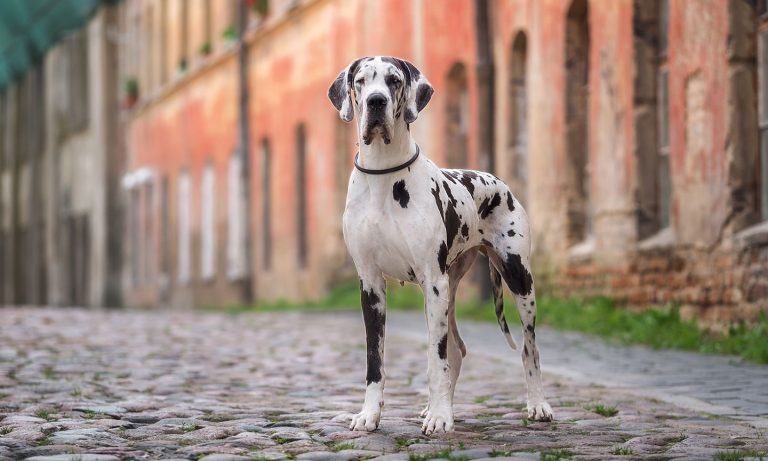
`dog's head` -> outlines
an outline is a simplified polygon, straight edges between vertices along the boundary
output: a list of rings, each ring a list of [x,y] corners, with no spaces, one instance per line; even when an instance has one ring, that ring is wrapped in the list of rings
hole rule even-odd
[[[394,127],[398,123],[410,124],[416,120],[419,112],[428,104],[433,92],[433,88],[421,72],[412,64],[404,60],[391,57],[377,56],[357,59],[339,74],[329,89],[328,96],[344,121],[350,122],[357,112],[360,134],[364,143],[368,146],[378,135],[386,145],[390,143]]]

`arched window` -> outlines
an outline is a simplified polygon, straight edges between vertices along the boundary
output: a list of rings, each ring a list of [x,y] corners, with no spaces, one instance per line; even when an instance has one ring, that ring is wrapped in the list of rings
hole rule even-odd
[[[296,174],[297,196],[296,204],[297,218],[297,253],[298,263],[300,268],[306,268],[308,261],[307,209],[306,188],[306,136],[304,124],[300,124],[297,128],[296,135]]]
[[[520,201],[525,203],[527,196],[527,186],[528,138],[527,129],[528,125],[527,116],[527,39],[525,33],[521,31],[516,35],[512,45],[509,74],[509,138],[508,149],[510,156],[511,169],[510,174],[513,191]]]
[[[445,126],[445,158],[446,166],[450,168],[467,168],[468,162],[469,103],[466,67],[461,63],[456,63],[451,68],[447,76],[446,91]]]
[[[589,133],[588,114],[589,100],[589,57],[590,43],[588,17],[588,0],[573,0],[567,14],[565,42],[566,135],[568,239],[571,244],[585,240],[591,234],[592,218],[590,198],[589,150]]]

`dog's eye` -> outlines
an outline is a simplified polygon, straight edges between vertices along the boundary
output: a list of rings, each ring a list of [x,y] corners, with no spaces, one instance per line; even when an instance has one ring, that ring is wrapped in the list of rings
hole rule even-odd
[[[362,85],[364,82],[364,78],[362,77],[355,80],[355,84],[358,85]]]
[[[394,76],[388,76],[386,80],[387,85],[392,85],[396,87],[400,86],[402,82],[398,77]]]

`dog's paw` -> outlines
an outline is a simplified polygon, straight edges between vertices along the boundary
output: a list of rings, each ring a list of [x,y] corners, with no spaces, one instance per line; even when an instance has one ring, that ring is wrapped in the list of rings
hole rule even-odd
[[[453,432],[454,424],[452,411],[449,406],[448,408],[439,407],[434,410],[426,409],[426,413],[422,428],[422,433],[426,435],[430,435],[437,432]]]
[[[529,420],[538,421],[542,421],[546,422],[551,421],[554,419],[552,410],[549,404],[545,401],[539,401],[537,402],[529,402],[527,405],[527,412]]]
[[[424,409],[420,412],[420,417],[426,417],[429,411],[429,405],[427,404]]]
[[[381,411],[369,410],[364,409],[363,411],[353,416],[350,424],[349,429],[353,431],[366,431],[371,432],[378,428],[380,421]]]

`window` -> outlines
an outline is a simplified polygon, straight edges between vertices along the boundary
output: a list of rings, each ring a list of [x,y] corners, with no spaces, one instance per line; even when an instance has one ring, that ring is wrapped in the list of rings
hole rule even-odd
[[[246,227],[243,219],[244,213],[244,194],[242,160],[239,152],[235,151],[230,158],[228,174],[228,222],[227,255],[227,276],[232,279],[237,279],[243,276],[245,272],[245,235]]]
[[[216,201],[215,196],[215,174],[214,167],[211,161],[208,161],[204,168],[201,183],[201,279],[208,280],[213,279],[216,274],[216,228],[215,205]]]
[[[178,246],[178,280],[182,283],[187,283],[190,278],[190,257],[191,243],[190,226],[191,222],[190,215],[191,185],[188,171],[184,171],[180,173],[178,181]]]
[[[164,280],[167,280],[168,274],[170,269],[169,265],[169,244],[170,240],[169,219],[169,191],[168,176],[163,176],[161,180],[160,215],[160,262],[160,271]]]
[[[66,69],[64,76],[67,82],[65,87],[66,117],[63,119],[66,133],[72,133],[87,129],[89,121],[89,77],[88,42],[87,27],[71,34],[64,43],[65,57],[63,63]]]
[[[670,156],[669,122],[668,71],[667,60],[669,17],[669,0],[660,0],[659,62],[658,79],[658,111],[659,133],[659,143],[657,179],[658,210],[658,217],[659,227],[662,229],[670,226],[671,202]]]
[[[270,270],[272,263],[272,237],[271,214],[271,188],[272,178],[271,167],[272,161],[271,157],[270,144],[268,139],[262,140],[262,160],[261,164],[262,178],[262,232],[263,238],[262,255],[263,257],[262,262],[264,270]]]
[[[153,279],[154,257],[157,249],[154,243],[154,215],[155,211],[154,204],[154,184],[150,181],[144,186],[144,200],[143,213],[144,217],[143,244],[143,281],[145,285],[150,285]]]
[[[469,120],[469,103],[466,67],[461,63],[456,63],[451,68],[447,77],[447,83],[445,117],[445,155],[446,165],[450,168],[468,168],[468,142]]]
[[[521,202],[526,203],[527,181],[527,82],[526,78],[527,52],[527,39],[524,32],[518,32],[513,42],[510,62],[509,103],[509,134],[509,149],[511,156],[511,183],[514,193]]]
[[[588,19],[588,0],[574,0],[568,11],[566,25],[565,61],[566,119],[567,193],[568,225],[567,236],[570,245],[586,240],[592,230],[592,216],[590,191],[588,110],[589,106],[589,65],[590,43]]]
[[[296,175],[297,197],[297,241],[298,263],[300,268],[306,268],[308,261],[307,222],[306,174],[306,139],[305,126],[302,124],[298,126],[296,134]]]

